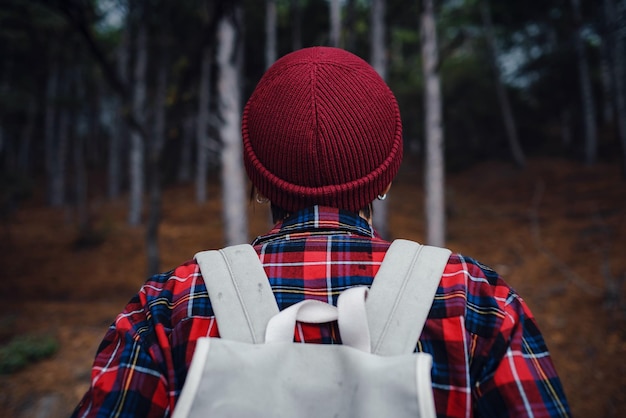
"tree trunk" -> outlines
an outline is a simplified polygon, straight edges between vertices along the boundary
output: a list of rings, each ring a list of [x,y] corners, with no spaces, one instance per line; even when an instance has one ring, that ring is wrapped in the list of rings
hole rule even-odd
[[[425,166],[425,207],[426,229],[426,243],[430,245],[441,246],[445,245],[445,176],[444,143],[442,123],[442,109],[440,81],[438,71],[438,50],[433,0],[424,0],[421,22],[422,54],[424,80],[425,138],[426,157]]]
[[[330,26],[329,41],[329,45],[335,47],[340,47],[341,27],[341,5],[340,0],[330,0]]]
[[[571,122],[571,113],[568,107],[561,110],[561,132],[562,144],[565,149],[568,149],[571,145],[572,141]]]
[[[108,170],[108,194],[109,198],[113,199],[118,197],[121,191],[123,158],[123,150],[122,145],[128,141],[128,127],[126,123],[126,118],[124,114],[124,100],[117,96],[114,100],[114,112],[113,123],[110,128]],[[129,37],[128,18],[126,24],[122,32],[121,41],[117,51],[117,66],[118,76],[122,83],[128,85],[129,74],[128,73],[128,64],[131,46]]]
[[[386,39],[385,35],[386,31],[385,16],[386,18],[386,0],[372,0],[370,15],[370,20],[371,26],[370,33],[371,55],[371,62],[373,67],[385,81],[387,77],[387,62]]]
[[[6,141],[4,133],[4,130],[1,123],[0,126],[0,157],[4,151],[6,158],[5,167],[10,167],[10,165],[7,160],[10,160],[7,149]]]
[[[86,145],[92,142],[96,142],[94,126],[96,119],[91,117],[98,100],[98,91],[89,91],[87,69],[79,68],[73,80],[71,94],[81,105],[71,107],[72,132],[71,136],[72,142],[73,175],[74,197],[73,201],[78,229],[81,234],[90,234],[90,224],[88,202],[88,179],[86,159]],[[83,57],[79,57],[78,62],[82,62]],[[92,99],[89,95],[95,96],[95,100]]]
[[[65,203],[66,199],[67,159],[70,130],[74,124],[75,120],[72,120],[72,112],[66,105],[59,110],[59,117],[58,128],[55,142],[52,149],[53,158],[52,167],[50,198],[50,203],[52,207],[62,207]],[[71,89],[70,86],[74,77],[70,74],[70,70],[66,70],[60,80],[60,91],[63,97],[69,97]]]
[[[486,37],[490,50],[491,59],[490,59],[495,81],[496,92],[501,109],[509,146],[513,160],[518,167],[522,168],[526,165],[524,153],[520,144],[515,119],[511,107],[507,91],[505,86],[501,78],[500,68],[498,62],[498,50],[491,17],[491,12],[489,4],[489,0],[482,0],[481,5],[481,10]]]
[[[56,138],[57,130],[58,110],[56,104],[59,93],[59,73],[60,73],[58,60],[55,59],[51,64],[51,68],[48,74],[46,89],[45,109],[44,136],[45,167],[47,183],[47,199],[48,203],[52,203],[52,180],[54,177],[54,165],[56,149]]]
[[[27,121],[22,130],[18,153],[17,166],[18,170],[23,173],[29,173],[31,166],[31,159],[30,155],[31,149],[31,144],[33,139],[33,135],[37,121],[37,100],[31,97],[29,101],[28,108]]]
[[[117,100],[114,101],[117,102],[113,105],[116,110],[112,111],[116,113],[112,127],[111,125],[111,133],[108,139],[108,143],[107,190],[108,197],[111,199],[115,199],[120,195],[121,187],[121,170],[122,166],[121,161],[122,156],[121,154],[122,132],[126,130],[123,127],[124,122],[118,113],[121,113],[121,103]]]
[[[203,49],[203,57],[201,66],[201,70],[198,105],[198,113],[196,119],[197,151],[196,154],[196,201],[201,204],[206,202],[207,198],[207,181],[209,148],[209,137],[208,130],[210,99],[210,88],[212,57],[212,48],[206,45]]]
[[[195,133],[195,121],[193,115],[187,115],[183,120],[182,125],[180,162],[179,160],[177,177],[179,182],[185,183],[191,181],[192,153],[192,148],[194,143]]]
[[[613,58],[612,73],[615,90],[615,110],[617,125],[617,130],[620,140],[622,148],[622,174],[626,179],[626,75],[626,61],[624,56],[626,55],[626,0],[616,0],[614,4],[612,0],[605,0],[605,9],[609,23],[609,39],[611,39],[612,54]]]
[[[14,160],[14,156],[11,154],[15,154],[15,151],[12,151],[8,148],[14,148],[10,147],[5,136],[5,130],[4,126],[5,122],[3,119],[3,115],[0,112],[0,156],[4,153],[6,161],[4,166],[6,170],[10,170],[14,168],[14,165],[9,161]],[[5,62],[4,68],[2,72],[2,76],[0,78],[0,97],[5,97],[9,91],[10,79],[10,70],[11,66],[12,66],[10,62]]]
[[[129,162],[130,166],[130,187],[129,204],[128,223],[132,226],[140,225],[143,206],[144,184],[145,180],[144,175],[144,162],[145,146],[144,139],[138,129],[133,128],[131,135],[131,145]],[[148,40],[147,29],[144,23],[140,22],[139,23],[135,55],[136,59],[134,71],[133,87],[134,85],[132,109],[134,117],[141,127],[145,126],[146,80],[146,73],[148,57]]]
[[[87,233],[89,228],[88,197],[88,184],[87,171],[85,161],[85,137],[87,134],[86,122],[84,114],[78,117],[84,119],[78,125],[79,127],[74,136],[73,152],[74,174],[74,187],[76,212],[78,228],[83,233]]]
[[[345,25],[344,23],[345,28],[344,45],[346,50],[351,51],[355,51],[356,47],[356,41],[357,35],[355,32],[356,10],[355,9],[355,0],[346,0]]]
[[[266,0],[266,7],[265,30],[266,39],[265,48],[265,64],[267,70],[277,59],[277,19],[276,0]]]
[[[162,198],[160,161],[165,141],[166,126],[167,86],[168,60],[166,43],[162,42],[159,62],[154,109],[154,131],[152,135],[152,139],[149,143],[148,160],[149,208],[146,230],[147,271],[149,276],[156,274],[160,271],[160,252],[158,243],[159,233],[159,226],[161,219],[161,210]]]
[[[292,20],[292,50],[294,51],[298,50],[302,48],[302,32],[301,23],[302,21],[300,0],[291,0]]]
[[[222,157],[222,179],[223,211],[226,245],[243,243],[248,241],[248,225],[247,221],[244,167],[242,161],[241,116],[241,82],[240,78],[241,66],[241,49],[240,44],[241,34],[238,30],[241,26],[241,12],[238,6],[232,14],[227,14],[222,17],[218,25],[218,42],[217,61],[219,70],[217,88],[219,108],[222,122],[220,126],[220,134],[223,146]]]
[[[583,119],[585,139],[584,154],[585,162],[590,165],[595,163],[597,156],[597,137],[595,107],[593,96],[589,69],[587,61],[585,47],[582,36],[582,20],[579,0],[571,0],[572,7],[576,26],[576,31],[574,35],[574,41],[577,55],[582,105]]]
[[[613,98],[614,92],[611,72],[610,46],[608,40],[609,39],[603,39],[600,46],[600,76],[602,87],[602,117],[604,125],[611,125],[614,119],[614,111]]]
[[[386,4],[386,0],[372,0],[370,15],[371,26],[370,31],[371,59],[371,63],[373,67],[384,80],[387,76],[387,65],[385,28]],[[373,206],[374,210],[373,215],[373,224],[379,234],[385,239],[389,239],[388,216],[388,204],[389,200],[375,200]]]

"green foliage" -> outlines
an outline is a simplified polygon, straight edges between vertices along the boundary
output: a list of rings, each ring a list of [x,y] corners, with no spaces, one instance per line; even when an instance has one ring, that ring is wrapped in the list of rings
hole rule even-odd
[[[31,364],[52,356],[58,349],[58,343],[56,339],[49,336],[27,335],[22,335],[15,338],[7,344],[0,347],[0,374],[10,374],[22,369]]]

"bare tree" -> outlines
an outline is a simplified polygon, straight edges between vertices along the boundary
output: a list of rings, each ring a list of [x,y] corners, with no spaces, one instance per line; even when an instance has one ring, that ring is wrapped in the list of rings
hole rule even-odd
[[[587,62],[586,51],[583,39],[582,30],[582,20],[580,8],[580,0],[571,0],[576,30],[574,36],[574,42],[576,50],[578,63],[579,77],[582,105],[585,140],[584,154],[586,163],[591,164],[595,163],[597,156],[597,141],[596,114],[590,76],[589,67]]]
[[[196,201],[203,204],[207,199],[207,181],[209,150],[209,116],[212,57],[213,50],[209,45],[205,45],[202,52],[202,58],[197,115],[196,120],[196,135],[197,139],[196,164]]]
[[[386,0],[371,0],[370,21],[370,26],[371,63],[373,67],[384,80],[387,78],[387,70],[388,68],[386,44],[386,25],[385,21],[386,17]]]
[[[159,49],[159,56],[157,80],[153,117],[154,121],[153,126],[154,131],[148,145],[147,177],[149,188],[149,212],[146,229],[146,247],[148,276],[160,272],[160,252],[158,242],[159,230],[158,230],[161,219],[162,192],[161,187],[161,174],[159,164],[165,142],[166,122],[166,108],[168,77],[168,46],[162,31]]]
[[[180,161],[178,165],[178,170],[177,177],[179,182],[189,182],[191,179],[192,153],[192,148],[195,142],[194,140],[195,136],[195,121],[193,115],[190,114],[185,116],[182,122],[181,147]]]
[[[386,0],[372,0],[370,12],[370,41],[371,49],[370,53],[372,66],[384,80],[387,78],[387,61],[386,38],[385,34],[386,28],[385,24],[386,10]],[[388,223],[388,200],[376,200],[374,203],[373,223],[380,235],[385,238],[389,238]]]
[[[242,64],[241,31],[241,11],[240,6],[235,6],[231,13],[226,13],[219,22],[217,36],[218,40],[217,61],[219,71],[217,85],[217,91],[220,115],[222,122],[220,126],[220,136],[223,144],[222,159],[222,184],[224,225],[226,245],[243,243],[248,241],[248,228],[246,206],[245,180],[243,163],[241,159],[242,150],[241,129],[241,68]]]
[[[571,117],[571,112],[569,107],[564,107],[561,111],[561,119],[560,117],[561,127],[560,131],[561,133],[561,141],[564,148],[569,148],[572,142]]]
[[[603,123],[608,125],[612,123],[614,119],[613,92],[613,82],[611,74],[612,73],[609,43],[605,37],[600,44],[600,52],[599,56],[600,60],[599,67],[600,77],[602,88],[602,115]],[[605,0],[604,5],[609,1]]]
[[[617,102],[616,109],[620,139],[622,147],[623,176],[626,177],[626,60],[625,56],[626,52],[626,1],[622,0],[620,3],[620,10],[618,23],[620,30],[616,37],[615,48],[614,77],[616,81],[617,93]]]
[[[626,177],[626,75],[626,62],[625,58],[626,50],[626,1],[622,0],[605,0],[604,5],[607,33],[605,42],[608,42],[609,55],[612,59],[611,72],[615,94],[615,110],[618,134],[622,148],[622,175]]]
[[[433,0],[424,0],[421,21],[421,44],[424,81],[425,139],[426,156],[425,167],[425,206],[426,228],[426,244],[441,246],[445,245],[445,175],[444,142],[442,123],[442,105],[440,81],[438,71],[438,48]]]
[[[130,191],[129,202],[128,223],[133,226],[137,225],[141,222],[141,218],[143,206],[144,184],[145,180],[144,171],[144,160],[145,146],[143,137],[137,129],[133,129],[131,135],[131,143],[129,163],[130,181]],[[136,44],[133,89],[132,112],[136,121],[143,127],[145,122],[146,84],[146,73],[148,57],[148,36],[146,24],[139,18],[137,18],[138,29]]]
[[[9,87],[9,77],[11,62],[5,62],[5,64],[0,79],[0,95],[4,96],[8,93]],[[7,148],[6,141],[4,134],[4,125],[5,121],[0,117],[0,154]],[[8,153],[6,153],[7,157],[8,159]],[[9,166],[9,164],[6,165]]]
[[[55,133],[53,132],[54,141],[51,148],[52,156],[52,168],[50,180],[50,204],[54,207],[62,207],[66,202],[67,159],[68,154],[69,138],[70,132],[74,124],[70,107],[67,104],[63,106],[58,106],[58,125]],[[60,80],[59,93],[65,98],[70,97],[72,85],[75,75],[71,67],[65,69],[62,73]]]
[[[291,0],[292,26],[292,50],[298,50],[302,48],[302,26],[301,28],[302,20],[301,5],[300,0]]]
[[[350,51],[354,51],[356,47],[356,41],[357,35],[355,29],[356,13],[355,0],[346,0],[345,8],[345,12],[344,25],[345,26],[344,43],[343,43],[346,50]],[[375,7],[372,4],[371,8]]]
[[[518,131],[506,88],[502,80],[500,68],[498,61],[498,49],[494,32],[491,14],[491,10],[489,4],[489,0],[481,0],[481,10],[486,38],[490,49],[490,61],[494,75],[496,91],[502,114],[506,131],[509,146],[513,160],[517,166],[521,168],[525,167],[525,156],[519,141],[518,135]]]
[[[88,193],[88,180],[85,159],[85,142],[87,134],[84,129],[79,129],[74,138],[74,142],[72,147],[74,168],[74,203],[76,207],[76,213],[78,228],[81,233],[87,233],[90,227],[89,222]]]
[[[119,196],[121,190],[122,170],[122,145],[128,134],[128,128],[125,122],[125,115],[124,102],[121,97],[114,97],[115,114],[111,128],[111,134],[109,140],[108,179],[108,194],[109,198],[115,198]],[[128,23],[128,18],[125,18],[126,24],[122,30],[121,39],[120,43],[117,49],[117,68],[118,76],[122,83],[128,86],[129,73],[128,75],[129,66],[130,46],[131,48]]]
[[[90,8],[94,5],[90,2],[59,1],[51,2],[40,2],[52,10],[64,17],[69,25],[74,28],[76,32],[85,43],[86,48],[101,71],[102,75],[117,97],[122,100],[121,107],[130,111],[119,112],[132,132],[140,136],[142,142],[145,141],[146,133],[143,122],[135,118],[134,106],[136,88],[130,89],[128,80],[122,80],[115,67],[109,60],[103,46],[97,39],[91,26],[90,16],[94,16],[94,11]],[[132,2],[128,4],[130,10],[127,17],[137,18],[133,15],[137,12],[137,4]],[[202,40],[210,37],[212,26],[208,24],[201,36]],[[138,64],[145,60],[137,53],[134,61]],[[127,19],[125,26],[132,25]],[[218,7],[220,2],[215,2],[214,7]],[[187,81],[190,77],[183,77]],[[48,160],[45,165],[48,166]]]
[[[329,41],[329,45],[335,47],[340,47],[341,38],[341,4],[340,0],[329,0],[330,12],[330,26]]]
[[[72,137],[73,141],[72,147],[74,171],[73,173],[74,189],[74,202],[76,209],[77,222],[80,234],[90,234],[90,225],[88,201],[88,181],[87,168],[85,158],[86,151],[85,150],[87,143],[94,142],[94,130],[91,125],[95,123],[94,119],[89,117],[89,113],[94,110],[89,108],[100,100],[97,96],[91,103],[86,95],[88,82],[84,69],[79,70],[79,76],[75,77],[75,86],[73,94],[80,103],[89,103],[89,106],[82,106],[79,108],[73,107],[71,112],[75,127]]]
[[[266,0],[265,32],[266,37],[265,48],[265,64],[267,70],[277,59],[277,19],[276,0]]]
[[[54,176],[55,154],[55,146],[57,119],[57,107],[56,105],[58,93],[60,72],[59,58],[53,58],[51,65],[51,70],[47,73],[45,103],[44,139],[45,166],[48,183],[48,202],[52,204],[52,180]]]
[[[28,104],[27,113],[27,120],[23,127],[19,146],[17,166],[20,171],[25,173],[29,171],[31,149],[31,145],[33,141],[33,134],[35,130],[38,107],[37,102],[34,97],[31,97]]]

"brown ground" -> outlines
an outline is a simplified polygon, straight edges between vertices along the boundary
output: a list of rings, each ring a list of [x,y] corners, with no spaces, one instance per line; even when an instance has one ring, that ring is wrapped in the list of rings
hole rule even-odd
[[[619,417],[626,411],[626,324],[624,306],[626,302],[626,182],[620,178],[618,165],[600,165],[590,168],[567,160],[532,160],[525,171],[518,171],[505,163],[485,163],[448,177],[449,247],[494,267],[518,290],[532,308],[546,339],[576,417]],[[105,329],[145,279],[145,269],[143,229],[125,226],[125,201],[94,200],[91,206],[97,228],[107,233],[105,242],[97,248],[76,250],[71,247],[77,233],[68,211],[46,209],[37,197],[23,206],[0,235],[0,262],[3,284],[0,296],[0,337],[5,341],[18,334],[49,334],[57,338],[61,346],[55,356],[11,375],[0,376],[0,417],[67,416],[88,386],[90,363]],[[192,186],[168,188],[161,229],[162,271],[192,257],[197,250],[222,246],[219,201],[200,206],[194,203]],[[405,163],[390,195],[391,231],[394,236],[419,240],[424,236],[420,170]],[[251,236],[264,232],[267,218],[264,207],[251,212]],[[612,276],[614,283],[621,278],[616,296],[622,308],[609,304],[605,292]]]

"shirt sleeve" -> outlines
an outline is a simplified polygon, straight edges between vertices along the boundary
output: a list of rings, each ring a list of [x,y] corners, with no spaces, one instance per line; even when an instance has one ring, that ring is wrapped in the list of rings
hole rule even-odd
[[[92,369],[91,385],[71,417],[161,417],[168,416],[171,409],[167,394],[167,380],[163,373],[163,368],[153,344],[146,340],[146,316],[143,310],[131,301],[124,312],[119,315],[106,334],[98,350]]]
[[[492,348],[481,379],[477,384],[475,390],[475,411],[477,417],[502,417],[506,416],[525,417],[569,417],[570,413],[563,389],[543,338],[529,309],[525,303],[515,292],[511,290],[504,305],[504,317],[499,334]]]

